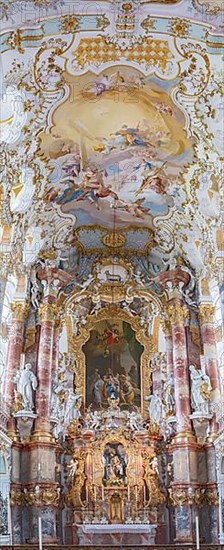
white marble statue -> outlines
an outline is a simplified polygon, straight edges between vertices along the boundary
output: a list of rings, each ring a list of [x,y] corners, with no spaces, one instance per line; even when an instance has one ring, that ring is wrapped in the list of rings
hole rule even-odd
[[[140,268],[137,267],[133,273],[133,278],[135,281],[135,282],[141,286],[145,286],[144,277],[144,276]]]
[[[148,401],[148,410],[150,418],[150,421],[159,424],[161,420],[162,416],[162,402],[159,396],[157,390],[155,393],[145,397],[145,400]]]
[[[150,462],[150,465],[152,469],[156,474],[158,477],[159,475],[158,458],[155,455]]]
[[[96,430],[100,427],[101,416],[99,412],[95,410],[90,412],[89,425],[89,429]]]
[[[64,390],[65,379],[64,381],[58,382],[56,374],[53,381],[51,399],[51,416],[56,418],[61,416],[62,410],[62,404],[60,401],[60,395]]]
[[[74,337],[78,335],[78,324],[80,320],[79,310],[78,309],[76,310],[73,309],[72,314],[72,323]]]
[[[134,411],[130,412],[127,412],[128,423],[128,427],[133,431],[140,431],[142,428],[142,418],[140,414]]]
[[[78,460],[72,458],[72,459],[68,465],[67,464],[67,468],[69,472],[69,477],[73,479],[76,473],[78,465]]]
[[[194,411],[199,411],[208,412],[208,402],[210,399],[210,394],[212,389],[211,386],[210,377],[206,373],[199,369],[196,369],[194,365],[190,365],[189,367],[191,382],[191,406]]]
[[[163,391],[163,400],[165,411],[166,416],[171,416],[169,415],[175,414],[175,407],[174,386],[174,378],[173,374],[170,374],[170,375],[164,384]]]
[[[39,289],[36,287],[32,286],[31,289],[30,294],[31,292],[31,303],[34,309],[37,310],[39,307],[39,298],[38,300],[39,293]]]
[[[37,387],[37,379],[35,375],[31,370],[32,366],[30,363],[26,363],[17,373],[14,379],[16,386],[17,391],[22,397],[22,405],[23,409],[28,411],[32,411],[34,407],[33,396],[33,391],[35,391]]]
[[[79,395],[75,394],[70,388],[67,398],[67,401],[65,409],[65,415],[64,420],[65,426],[67,426],[74,420],[79,420],[80,416],[81,416],[80,411],[81,404],[82,402],[82,398],[81,394]]]

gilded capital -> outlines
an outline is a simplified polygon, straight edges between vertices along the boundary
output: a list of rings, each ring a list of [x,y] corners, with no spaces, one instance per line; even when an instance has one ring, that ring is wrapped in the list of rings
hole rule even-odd
[[[184,305],[178,302],[179,303],[170,304],[167,310],[170,324],[173,325],[186,325],[187,321],[188,321],[189,315],[188,308]]]
[[[10,304],[10,307],[12,315],[12,320],[23,322],[24,322],[29,312],[29,304],[26,302],[19,302],[15,301]]]
[[[219,497],[218,493],[217,488],[216,486],[208,488],[207,489],[205,493],[206,503],[207,501],[208,506],[213,506],[218,505],[219,501]]]
[[[213,320],[214,315],[215,311],[215,308],[213,304],[204,304],[200,306],[199,311],[199,319],[202,324],[205,323],[211,323]]]
[[[24,489],[23,500],[27,506],[47,506],[58,507],[60,503],[60,487],[46,487],[42,488],[37,486],[34,488]]]
[[[165,315],[167,316],[162,317],[160,321],[161,323],[162,328],[165,335],[166,336],[170,336],[171,334],[171,324],[170,320],[169,315]]]
[[[12,488],[10,494],[10,502],[11,506],[21,506],[23,501],[23,494],[21,488]]]
[[[45,321],[48,321],[55,322],[57,318],[59,311],[59,307],[54,303],[52,304],[47,302],[41,304],[38,311],[39,311],[39,315],[41,323]]]
[[[192,491],[190,487],[171,487],[169,490],[169,496],[170,504],[173,506],[180,506],[188,504],[192,505],[194,502],[194,491],[193,489]]]

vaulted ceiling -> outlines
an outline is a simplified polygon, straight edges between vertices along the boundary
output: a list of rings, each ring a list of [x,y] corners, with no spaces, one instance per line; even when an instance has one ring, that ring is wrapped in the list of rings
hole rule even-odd
[[[57,256],[60,266],[79,277],[87,277],[90,263],[99,256],[122,256],[141,266],[146,265],[151,275],[167,268],[174,256],[180,256],[196,272],[220,274],[222,262],[222,211],[221,170],[223,139],[222,67],[223,59],[223,5],[219,0],[146,1],[74,2],[46,0],[20,1],[3,0],[0,4],[1,16],[1,72],[2,78],[1,101],[1,213],[2,272],[25,269],[47,255]]]

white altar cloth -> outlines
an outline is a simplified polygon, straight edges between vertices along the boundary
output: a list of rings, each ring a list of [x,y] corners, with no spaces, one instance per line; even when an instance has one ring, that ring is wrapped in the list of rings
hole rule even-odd
[[[134,532],[143,533],[151,533],[155,528],[156,530],[157,525],[147,524],[83,524],[76,527],[81,528],[83,532],[88,533],[130,533]]]

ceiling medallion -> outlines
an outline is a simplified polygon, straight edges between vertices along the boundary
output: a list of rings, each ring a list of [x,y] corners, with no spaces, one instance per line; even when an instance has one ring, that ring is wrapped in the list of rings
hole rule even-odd
[[[102,240],[103,244],[109,248],[120,248],[124,246],[126,242],[126,238],[120,233],[107,233],[107,234],[103,236],[101,240]]]

